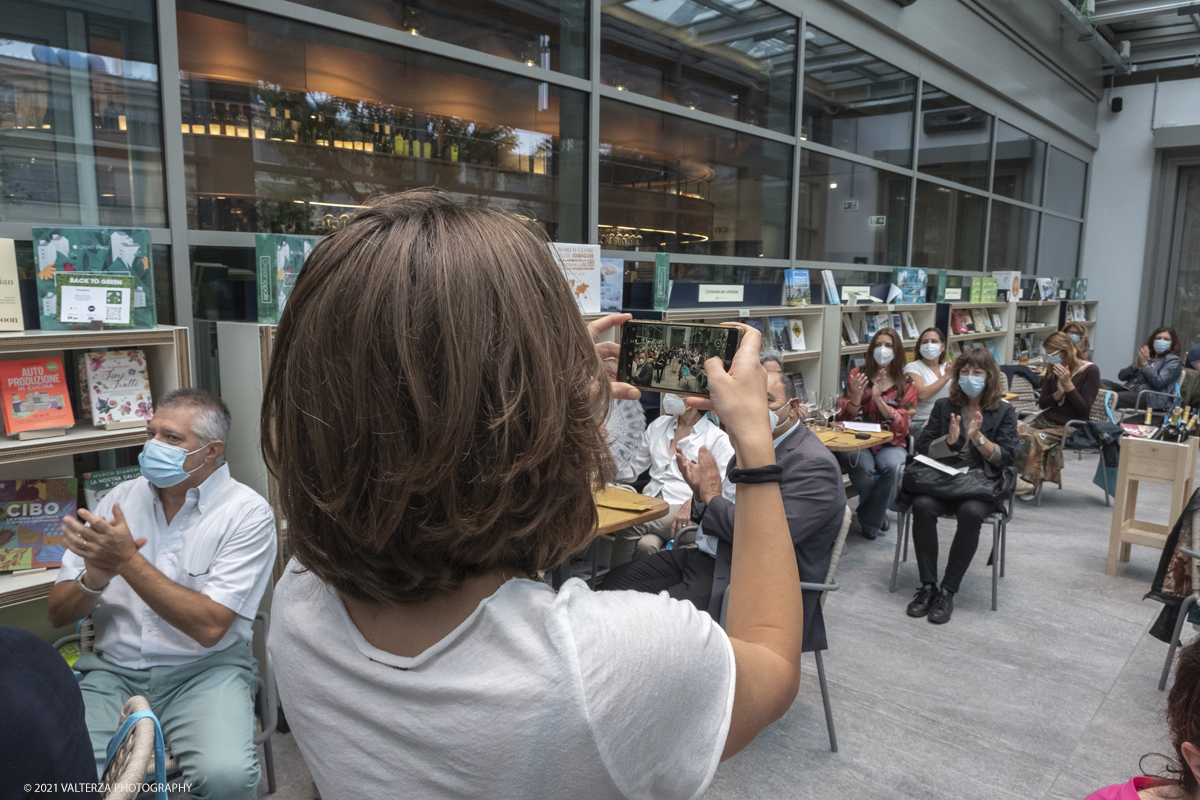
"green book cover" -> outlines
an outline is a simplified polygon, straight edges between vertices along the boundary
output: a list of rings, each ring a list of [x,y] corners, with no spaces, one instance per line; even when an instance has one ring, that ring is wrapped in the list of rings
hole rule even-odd
[[[654,300],[654,311],[664,311],[668,309],[670,296],[670,282],[669,275],[670,255],[666,253],[655,253]]]
[[[258,321],[262,324],[278,324],[292,290],[305,261],[321,237],[274,234],[255,234],[255,251]]]
[[[993,303],[997,301],[998,283],[997,279],[993,277],[986,277],[981,279],[982,289],[981,288],[982,295],[981,302],[989,303]]]
[[[936,303],[944,303],[946,300],[946,291],[948,279],[948,270],[944,269],[937,270]]]
[[[132,276],[133,282],[131,321],[125,327],[152,328],[157,325],[154,278],[149,230],[144,228],[33,227],[32,234],[35,251],[40,323],[43,330],[77,330],[88,323],[61,322],[55,276],[59,274],[82,273],[104,273]]]
[[[1074,278],[1071,280],[1070,299],[1074,301],[1086,301],[1088,279],[1084,278]]]
[[[141,473],[139,467],[134,466],[107,470],[101,470],[83,473],[83,483],[86,505],[89,511],[95,512],[100,502],[107,493],[121,483],[140,477]]]
[[[982,280],[979,278],[972,278],[969,289],[969,302],[974,303],[983,302]]]

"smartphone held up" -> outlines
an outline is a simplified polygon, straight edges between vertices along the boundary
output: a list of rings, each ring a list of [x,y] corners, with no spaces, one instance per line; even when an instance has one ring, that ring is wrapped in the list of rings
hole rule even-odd
[[[708,396],[708,377],[704,364],[712,357],[721,358],[727,371],[740,344],[741,330],[720,325],[671,323],[634,320],[623,324],[617,379],[644,390],[689,395]]]

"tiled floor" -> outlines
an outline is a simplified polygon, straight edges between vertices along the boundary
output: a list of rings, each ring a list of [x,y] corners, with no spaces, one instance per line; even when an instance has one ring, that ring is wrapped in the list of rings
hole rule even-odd
[[[949,624],[940,627],[903,614],[917,581],[914,562],[901,563],[898,592],[888,593],[896,527],[873,543],[852,532],[839,572],[842,590],[829,596],[825,610],[831,649],[824,655],[841,752],[830,753],[814,663],[807,657],[801,691],[792,710],[744,751],[720,767],[706,798],[867,798],[1081,800],[1097,788],[1136,775],[1142,754],[1169,751],[1163,714],[1166,696],[1155,689],[1167,646],[1145,634],[1161,607],[1143,599],[1157,563],[1158,552],[1138,547],[1113,579],[1103,574],[1111,516],[1092,480],[1096,458],[1068,459],[1064,491],[1047,488],[1041,509],[1020,503],[1008,535],[1007,576],[1001,580],[999,611],[990,611],[989,533],[987,529]],[[290,735],[275,737],[279,800],[311,797],[311,780]],[[1144,518],[1165,523],[1166,488],[1143,487],[1139,505]]]

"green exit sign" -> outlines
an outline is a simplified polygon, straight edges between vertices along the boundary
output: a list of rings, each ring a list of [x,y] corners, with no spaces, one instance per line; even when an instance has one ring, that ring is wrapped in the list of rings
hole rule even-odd
[[[868,222],[870,227],[880,227],[885,226],[886,222],[886,216],[870,216]]]

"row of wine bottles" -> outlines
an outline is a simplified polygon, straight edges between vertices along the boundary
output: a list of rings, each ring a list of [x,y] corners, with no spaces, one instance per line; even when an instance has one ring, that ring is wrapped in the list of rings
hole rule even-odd
[[[454,162],[459,161],[459,145],[451,141],[445,148],[435,149],[436,132],[396,126],[390,118],[351,118],[344,112],[332,117],[315,110],[307,119],[294,118],[291,109],[256,105],[198,101],[185,101],[182,106],[181,131],[189,134],[297,143],[421,158],[437,158]]]
[[[1165,419],[1164,423],[1151,438],[1155,440],[1171,443],[1182,443],[1187,441],[1200,430],[1200,413],[1193,413],[1191,407],[1183,407],[1175,406]],[[1151,425],[1152,415],[1152,410],[1148,409],[1146,413],[1146,423]]]

